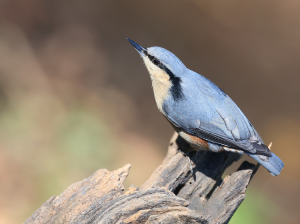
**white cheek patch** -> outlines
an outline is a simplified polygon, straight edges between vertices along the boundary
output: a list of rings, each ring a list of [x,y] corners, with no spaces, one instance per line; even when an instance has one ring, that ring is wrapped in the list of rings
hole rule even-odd
[[[150,58],[145,57],[143,58],[144,60],[145,65],[149,72],[151,76],[151,79],[153,75],[154,76],[159,79],[160,78],[158,73],[161,71],[162,71],[159,67],[153,64],[149,59]]]
[[[165,99],[169,96],[169,91],[172,85],[168,74],[157,66],[152,63],[147,57],[144,57],[144,62],[150,74],[151,79],[152,81],[152,85],[156,102],[158,109],[163,113],[162,107]]]

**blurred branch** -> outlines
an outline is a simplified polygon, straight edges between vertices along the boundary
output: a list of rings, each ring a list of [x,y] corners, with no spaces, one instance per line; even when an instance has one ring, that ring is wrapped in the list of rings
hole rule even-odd
[[[31,217],[26,220],[24,224],[36,223],[148,223],[228,223],[230,219],[245,197],[245,192],[252,175],[255,166],[245,161],[236,172],[222,180],[221,176],[227,167],[240,158],[240,155],[227,152],[218,153],[206,152],[186,152],[186,156],[178,150],[188,149],[187,144],[175,133],[170,142],[168,153],[162,164],[156,169],[152,175],[140,188],[130,187],[128,191],[124,192],[123,182],[129,174],[130,165],[126,165],[118,170],[110,172],[105,169],[99,170],[85,180],[72,184],[59,196],[52,197],[39,208]],[[193,163],[193,172],[191,172],[189,158]]]

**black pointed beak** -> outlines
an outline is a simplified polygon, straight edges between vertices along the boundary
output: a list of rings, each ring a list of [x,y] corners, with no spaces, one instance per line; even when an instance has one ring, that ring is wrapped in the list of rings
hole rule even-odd
[[[141,56],[145,56],[145,55],[147,52],[147,50],[133,41],[128,38],[126,38],[130,43],[138,52]]]

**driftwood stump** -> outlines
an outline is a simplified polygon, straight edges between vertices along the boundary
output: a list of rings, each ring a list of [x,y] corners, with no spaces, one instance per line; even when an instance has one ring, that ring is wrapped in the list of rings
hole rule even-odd
[[[245,161],[236,172],[227,176],[223,181],[221,177],[226,168],[239,159],[240,155],[228,152],[217,153],[207,152],[188,152],[186,156],[178,150],[188,150],[188,145],[175,133],[170,142],[168,153],[162,164],[156,169],[152,175],[140,188],[130,187],[128,191],[124,192],[123,182],[129,174],[130,165],[126,165],[120,169],[110,172],[105,169],[99,170],[85,180],[72,184],[59,196],[53,196],[47,201],[25,221],[25,224],[34,223],[125,223],[145,224],[156,223],[228,223],[230,219],[245,197],[245,192],[251,178],[258,167]],[[191,163],[193,163],[193,173],[191,169]]]

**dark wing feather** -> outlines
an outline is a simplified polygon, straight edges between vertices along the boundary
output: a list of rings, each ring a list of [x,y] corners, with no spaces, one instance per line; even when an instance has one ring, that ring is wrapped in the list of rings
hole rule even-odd
[[[182,82],[184,93],[184,98],[176,101],[171,98],[166,99],[163,105],[164,114],[170,123],[186,133],[203,139],[209,142],[231,148],[238,149],[251,153],[269,156],[270,155],[270,151],[246,117],[233,101],[222,91],[214,84],[204,77],[198,74],[194,82]],[[197,85],[199,81],[199,87],[197,89],[193,86]],[[193,88],[193,92],[189,90]]]
[[[167,116],[166,115],[167,120],[174,126],[178,129],[186,133],[200,138],[212,143],[224,146],[231,148],[249,152],[250,150],[244,146],[246,145],[238,142],[211,132],[204,130],[200,128],[183,128],[179,125],[173,121]],[[258,154],[267,156],[271,156],[271,153],[268,147],[264,144],[251,143],[251,144],[254,148],[256,150],[256,154]]]

